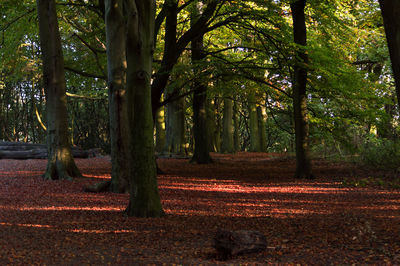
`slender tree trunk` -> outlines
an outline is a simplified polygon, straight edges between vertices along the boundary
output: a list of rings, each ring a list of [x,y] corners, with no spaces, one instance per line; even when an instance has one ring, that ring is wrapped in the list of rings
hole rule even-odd
[[[180,53],[177,49],[177,30],[178,8],[178,0],[165,0],[164,3],[166,14],[165,24],[164,51],[160,69],[155,74],[154,80],[152,86],[152,111],[154,116],[156,115],[157,111],[160,107],[160,101],[163,93],[168,83],[169,78],[172,70],[175,64],[177,63]]]
[[[234,135],[233,137],[234,130],[232,121],[233,117],[233,100],[227,97],[224,98],[223,120],[222,144],[221,148],[221,152],[228,153],[233,153],[234,151]]]
[[[216,108],[215,102],[212,101],[214,100],[208,100],[207,105],[207,111],[208,129],[209,147],[209,151],[214,152],[218,152],[219,148],[217,144],[216,133],[217,127],[216,123],[215,106]]]
[[[296,167],[295,178],[313,178],[311,167],[311,160],[309,150],[309,129],[307,109],[307,96],[306,92],[307,78],[307,69],[308,57],[306,51],[304,50],[307,43],[307,31],[305,21],[305,15],[304,11],[306,3],[306,0],[298,0],[290,5],[292,11],[294,38],[295,45],[299,45],[296,49],[296,56],[298,59],[294,66],[293,93],[293,103],[294,111],[295,131],[296,153]]]
[[[155,148],[156,152],[161,153],[165,150],[164,149],[166,142],[166,134],[165,115],[165,110],[164,106],[162,107],[161,107],[157,110],[155,123],[156,123],[155,129],[156,131],[156,141]]]
[[[250,92],[248,96],[248,108],[249,114],[250,142],[250,151],[253,152],[259,152],[261,151],[260,146],[260,139],[257,116],[257,109],[255,101],[255,97],[254,93]]]
[[[158,190],[155,159],[154,155],[153,122],[151,99],[151,85],[152,65],[154,46],[154,32],[156,5],[155,0],[125,0],[125,4],[127,17],[127,37],[126,41],[127,73],[127,99],[128,117],[130,125],[130,150],[131,156],[129,156],[131,168],[129,184],[130,186],[130,200],[126,211],[129,216],[144,217],[158,217],[164,215]]]
[[[399,51],[400,43],[400,23],[399,19],[400,15],[400,1],[396,0],[379,0],[380,5],[383,19],[384,25],[390,56],[392,68],[393,73],[396,87],[397,100],[400,107],[400,49]]]
[[[207,86],[202,83],[201,81],[195,83],[194,93],[193,100],[193,117],[194,149],[194,153],[192,158],[192,162],[196,162],[202,164],[211,163],[211,158],[209,154],[208,143],[209,142],[208,138],[207,103]],[[192,52],[192,62],[195,63],[198,61],[203,60],[205,56],[203,50],[203,35],[200,35],[192,40],[191,44]],[[193,25],[200,15],[202,11],[201,10],[203,5],[203,1],[197,1],[196,6],[192,14],[192,23]]]
[[[267,147],[266,127],[266,120],[265,111],[265,107],[259,106],[257,108],[257,115],[258,129],[260,141],[260,150],[261,152],[265,152]]]
[[[112,168],[111,177],[111,184],[110,191],[117,193],[123,193],[128,192],[129,168],[129,154],[128,152],[129,138],[127,138],[129,130],[128,126],[126,104],[126,69],[127,65],[126,58],[125,23],[124,19],[123,0],[105,0],[105,15],[107,50],[108,78],[108,84],[110,127],[111,151]]]
[[[239,132],[240,132],[238,116],[238,104],[236,100],[234,101],[233,110],[233,116],[234,134],[234,151],[236,152],[240,151],[240,137]]]
[[[48,160],[47,168],[43,178],[48,179],[69,179],[81,176],[80,172],[76,166],[72,155],[69,140],[67,113],[67,106],[66,87],[63,56],[59,31],[55,4],[55,0],[37,0],[37,4],[39,23],[40,39],[43,62],[43,75],[44,85],[46,92],[47,130]]]
[[[185,103],[183,98],[182,98],[175,101],[168,103],[166,107],[167,112],[166,123],[166,136],[165,151],[170,154],[179,155],[185,155],[185,123],[184,105]]]

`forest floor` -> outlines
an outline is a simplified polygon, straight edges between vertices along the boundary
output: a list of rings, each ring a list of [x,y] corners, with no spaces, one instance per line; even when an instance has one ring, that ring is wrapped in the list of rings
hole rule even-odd
[[[107,157],[76,160],[85,177],[71,181],[46,181],[40,178],[46,166],[46,160],[0,160],[0,265],[104,265],[181,264],[185,265],[244,264],[258,265],[273,264],[311,264],[315,265],[346,264],[400,264],[400,190],[386,185],[399,177],[394,173],[368,170],[351,164],[317,160],[313,164],[316,180],[293,180],[295,159],[277,154],[253,153],[239,153],[234,155],[213,154],[214,163],[207,165],[194,165],[183,159],[158,159],[159,166],[165,173],[158,178],[165,217],[148,219],[127,217],[123,213],[130,197],[125,194],[100,193],[96,194],[83,192],[82,186],[110,178],[111,163]],[[227,261],[219,261],[212,246],[212,240],[218,228],[233,230],[258,230],[266,236],[269,247],[263,252],[235,257]],[[375,178],[380,182],[369,182]]]

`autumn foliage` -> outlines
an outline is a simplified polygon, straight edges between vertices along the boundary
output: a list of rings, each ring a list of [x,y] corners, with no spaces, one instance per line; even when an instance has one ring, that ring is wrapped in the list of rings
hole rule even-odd
[[[29,264],[48,265],[64,264],[71,265],[125,265],[154,263],[179,264],[224,264],[229,263],[270,264],[321,264],[383,263],[400,264],[400,190],[376,186],[354,187],[344,186],[342,182],[345,178],[365,178],[376,173],[357,168],[348,164],[316,160],[313,165],[317,179],[309,181],[293,179],[295,159],[275,154],[251,153],[241,153],[234,155],[213,155],[213,163],[209,165],[194,165],[183,159],[158,159],[158,165],[165,173],[159,177],[160,192],[166,216],[162,218],[147,219],[127,217],[123,212],[127,205],[129,196],[125,194],[101,193],[83,193],[82,186],[109,179],[111,166],[108,158],[77,159],[77,165],[85,176],[71,181],[46,181],[41,178],[46,166],[46,160],[0,160],[0,263],[23,265]],[[235,256],[228,261],[219,261],[213,246],[213,238],[218,229],[235,230],[255,230],[263,233],[268,241],[266,250],[258,253]]]

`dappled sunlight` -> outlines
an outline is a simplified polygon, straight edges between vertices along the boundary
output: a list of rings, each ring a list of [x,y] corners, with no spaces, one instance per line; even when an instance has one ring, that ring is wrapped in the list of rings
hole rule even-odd
[[[89,207],[84,207],[78,206],[80,207],[62,206],[51,206],[41,207],[37,206],[33,207],[28,207],[20,206],[22,207],[10,206],[1,206],[0,204],[0,209],[8,210],[21,211],[121,211],[124,209],[120,207],[114,207],[110,206],[104,207],[95,206]]]
[[[47,225],[41,224],[30,224],[14,223],[10,223],[0,222],[0,226],[16,227],[29,228],[37,228],[50,230],[55,231],[60,231],[74,233],[80,233],[89,234],[87,233],[94,234],[107,234],[114,233],[112,234],[131,233],[137,233],[137,231],[133,230],[120,229],[118,230],[98,230],[92,229],[94,230],[86,229],[78,229],[80,228],[72,229],[59,228],[56,226]]]
[[[1,171],[1,168],[0,170],[0,178],[2,177],[6,177],[23,176],[39,176],[43,174],[45,172],[41,171],[24,171]]]
[[[97,174],[99,175],[91,174],[83,174],[84,177],[87,178],[103,179],[111,179],[111,175],[109,174]]]
[[[222,192],[233,193],[272,193],[270,192],[285,193],[289,192],[291,193],[314,194],[319,193],[323,194],[336,193],[345,193],[352,190],[348,188],[328,187],[303,186],[298,186],[293,184],[287,185],[278,185],[272,186],[266,185],[262,187],[244,183],[244,184],[237,183],[233,183],[232,185],[224,183],[216,181],[202,184],[201,183],[187,182],[184,181],[180,182],[164,182],[160,183],[160,188],[171,189],[178,189],[194,191]]]

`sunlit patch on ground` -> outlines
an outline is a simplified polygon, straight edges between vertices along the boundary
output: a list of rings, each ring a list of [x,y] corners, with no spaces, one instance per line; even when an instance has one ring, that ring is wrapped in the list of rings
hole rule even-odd
[[[71,181],[45,181],[40,177],[46,166],[46,160],[28,160],[24,161],[0,160],[0,247],[0,261],[2,265],[13,264],[23,265],[34,262],[51,265],[62,264],[130,265],[133,261],[142,264],[199,264],[212,265],[225,263],[216,260],[213,254],[212,237],[218,228],[237,230],[259,230],[268,238],[268,250],[256,255],[233,258],[229,263],[235,264],[263,264],[350,264],[363,262],[366,257],[373,265],[385,261],[389,264],[400,264],[400,243],[396,237],[400,231],[400,191],[369,187],[361,188],[343,187],[340,178],[348,174],[346,166],[318,163],[315,171],[320,174],[316,180],[296,180],[292,178],[294,160],[278,155],[240,153],[236,155],[213,155],[215,163],[208,165],[192,165],[187,160],[159,159],[159,167],[167,173],[158,177],[161,197],[166,216],[162,218],[151,219],[127,217],[123,212],[128,204],[129,194],[102,193],[96,194],[83,192],[83,186],[110,178],[111,165],[108,158],[78,159],[77,163],[85,177]]]

